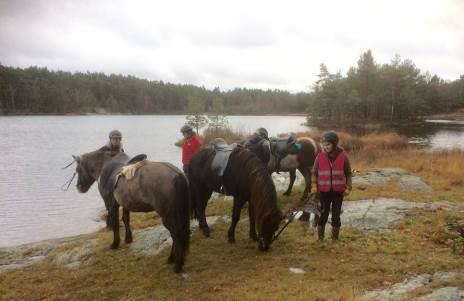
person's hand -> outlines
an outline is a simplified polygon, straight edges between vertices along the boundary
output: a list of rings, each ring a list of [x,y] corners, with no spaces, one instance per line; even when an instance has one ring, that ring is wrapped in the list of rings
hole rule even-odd
[[[345,196],[349,196],[351,192],[351,189],[350,188],[346,188],[346,189],[343,194]]]
[[[311,188],[311,193],[317,193],[318,189],[317,190],[317,185],[312,185]]]

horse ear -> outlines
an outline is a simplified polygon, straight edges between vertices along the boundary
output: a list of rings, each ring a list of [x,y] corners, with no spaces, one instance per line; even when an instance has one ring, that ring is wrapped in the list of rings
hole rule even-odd
[[[72,155],[73,159],[77,162],[79,163],[80,161],[80,156]]]

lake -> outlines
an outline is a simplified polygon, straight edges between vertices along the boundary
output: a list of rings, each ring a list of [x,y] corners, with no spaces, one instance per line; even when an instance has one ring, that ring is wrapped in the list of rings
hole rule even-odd
[[[72,161],[71,154],[80,154],[97,149],[106,143],[108,131],[116,128],[122,131],[125,152],[131,155],[146,153],[150,159],[170,162],[180,167],[181,151],[173,144],[182,137],[178,129],[184,124],[185,116],[175,115],[171,116],[28,116],[0,117],[0,147],[2,151],[0,158],[0,226],[2,230],[0,237],[0,247],[12,246],[35,241],[93,232],[104,226],[100,216],[104,209],[103,203],[95,186],[86,194],[81,194],[76,191],[75,180],[67,192],[62,192],[61,187],[70,177],[74,170],[74,166],[64,170],[60,169]],[[443,121],[429,123],[423,128],[406,131],[412,142],[418,142],[432,149],[458,147],[464,149],[464,125]],[[231,116],[227,118],[232,128],[245,132],[251,132],[260,127],[266,127],[271,135],[286,132],[313,131],[318,129],[303,126],[306,117],[298,116]]]

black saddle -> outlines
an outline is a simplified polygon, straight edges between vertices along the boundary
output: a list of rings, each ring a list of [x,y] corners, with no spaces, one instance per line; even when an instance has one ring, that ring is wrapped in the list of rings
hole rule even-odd
[[[220,138],[216,138],[213,142],[213,146],[215,151],[215,155],[212,162],[211,167],[213,174],[219,176],[223,176],[224,173],[227,167],[230,155],[235,148],[238,147],[236,143],[229,145],[226,143],[224,139]]]
[[[271,137],[270,140],[270,145],[271,153],[279,158],[283,158],[289,154],[295,154],[297,153],[296,140],[293,136],[288,136],[290,137],[281,137],[283,138]]]
[[[112,194],[118,179],[118,175],[124,166],[138,162],[146,159],[148,157],[144,154],[140,154],[132,158],[130,158],[127,154],[122,152],[113,157],[112,159],[104,164],[99,179],[99,189],[102,196]]]

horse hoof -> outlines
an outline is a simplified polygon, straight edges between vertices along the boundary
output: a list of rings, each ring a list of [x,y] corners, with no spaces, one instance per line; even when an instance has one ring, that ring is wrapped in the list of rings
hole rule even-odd
[[[125,239],[125,243],[129,244],[133,242],[133,238],[131,237],[126,237]]]
[[[174,266],[174,272],[177,273],[178,273],[182,272],[182,266],[181,266],[177,264]]]
[[[119,243],[117,244],[113,243],[113,245],[112,243],[110,248],[114,250],[118,249],[119,247]]]
[[[229,243],[234,244],[236,242],[235,238],[231,237],[229,237],[228,240]]]
[[[289,196],[292,194],[290,192],[286,192],[282,194],[285,196]]]
[[[258,242],[258,240],[257,236],[250,235],[250,239],[256,242],[257,240]]]
[[[202,228],[202,231],[205,237],[210,237],[210,232],[209,228]]]
[[[173,256],[169,256],[167,261],[168,263],[169,264],[175,263],[174,262],[174,257]]]

